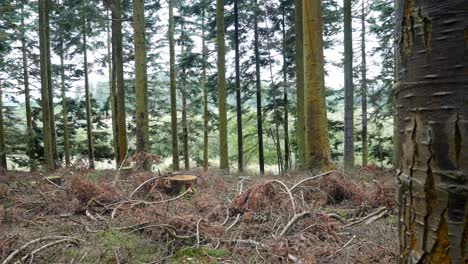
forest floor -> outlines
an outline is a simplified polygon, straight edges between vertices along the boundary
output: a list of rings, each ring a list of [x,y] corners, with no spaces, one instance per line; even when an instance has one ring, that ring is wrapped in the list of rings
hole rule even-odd
[[[374,167],[359,168],[351,175],[344,175],[337,171],[313,177],[311,173],[295,173],[279,176],[223,175],[215,171],[202,172],[196,171],[190,172],[198,177],[194,185],[176,188],[165,177],[145,172],[132,172],[118,173],[114,171],[90,171],[78,168],[58,171],[51,177],[36,173],[10,172],[0,180],[0,257],[2,264],[11,263],[395,263],[397,255],[396,183],[393,173]]]

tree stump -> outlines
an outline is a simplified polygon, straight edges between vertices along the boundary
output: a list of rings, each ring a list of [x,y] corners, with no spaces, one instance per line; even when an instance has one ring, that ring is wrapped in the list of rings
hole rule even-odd
[[[170,193],[179,193],[183,192],[196,185],[197,177],[198,176],[192,175],[175,175],[164,178],[162,181],[160,181],[159,185],[165,192]]]

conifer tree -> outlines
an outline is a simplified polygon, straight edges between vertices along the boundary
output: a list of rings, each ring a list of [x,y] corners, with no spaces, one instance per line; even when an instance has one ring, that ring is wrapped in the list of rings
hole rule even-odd
[[[149,135],[148,112],[148,98],[147,75],[146,56],[145,33],[146,28],[145,24],[144,9],[144,0],[133,0],[133,20],[134,36],[135,58],[135,81],[136,103],[136,141],[137,153],[144,152],[149,152]],[[149,163],[145,161],[144,168],[149,169]]]
[[[225,74],[225,38],[224,30],[225,32],[224,23],[224,0],[216,0],[216,23],[217,63],[217,75],[218,97],[219,142],[220,169],[227,170],[229,169],[228,152],[227,123],[227,98]]]

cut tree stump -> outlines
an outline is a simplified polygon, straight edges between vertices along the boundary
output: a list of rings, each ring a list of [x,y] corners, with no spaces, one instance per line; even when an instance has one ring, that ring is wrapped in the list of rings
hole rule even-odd
[[[159,182],[159,187],[161,187],[165,192],[170,193],[179,193],[189,189],[196,185],[196,182],[198,177],[194,175],[184,174],[182,175],[175,175],[167,177],[166,177]]]

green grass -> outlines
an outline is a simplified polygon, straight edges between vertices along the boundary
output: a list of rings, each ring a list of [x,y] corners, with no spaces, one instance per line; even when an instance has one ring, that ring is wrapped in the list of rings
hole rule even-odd
[[[128,233],[117,231],[103,231],[95,234],[91,237],[86,244],[79,248],[68,248],[63,252],[67,259],[79,259],[85,256],[82,261],[82,263],[115,263],[116,255],[117,250],[121,262],[140,263],[150,262],[154,259],[156,250],[155,246],[151,245],[148,241],[144,241],[143,238],[135,234]],[[86,251],[88,253],[84,255]]]
[[[94,170],[96,171],[92,171],[88,172],[87,177],[90,180],[94,181],[98,181],[100,177],[101,177],[105,174],[104,173],[103,171]]]

